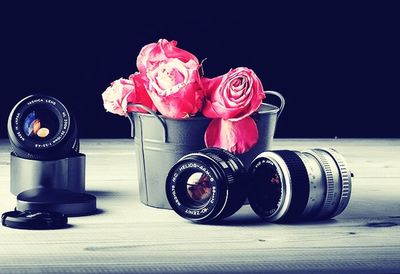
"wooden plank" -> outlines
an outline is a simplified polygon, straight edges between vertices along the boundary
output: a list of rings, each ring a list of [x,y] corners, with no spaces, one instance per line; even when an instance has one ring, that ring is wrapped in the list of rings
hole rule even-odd
[[[345,156],[356,175],[353,186],[353,195],[349,206],[344,213],[333,220],[318,222],[285,225],[265,223],[252,213],[249,206],[245,206],[236,214],[218,225],[196,225],[180,218],[173,211],[156,209],[144,206],[139,201],[136,177],[136,164],[131,140],[83,140],[81,150],[87,154],[87,189],[98,197],[98,206],[103,213],[86,217],[70,218],[71,228],[51,231],[34,231],[14,230],[0,226],[0,273],[167,273],[195,273],[214,272],[237,273],[249,272],[344,273],[398,273],[400,269],[400,140],[276,140],[275,148],[302,149],[316,147],[335,147]],[[16,200],[9,192],[9,149],[6,141],[0,141],[0,208],[1,212],[11,210]]]

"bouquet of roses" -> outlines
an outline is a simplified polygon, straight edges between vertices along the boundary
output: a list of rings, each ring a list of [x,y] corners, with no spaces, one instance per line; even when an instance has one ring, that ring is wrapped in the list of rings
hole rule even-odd
[[[196,115],[202,115],[212,119],[205,133],[204,139],[206,147],[220,147],[236,154],[241,154],[246,152],[258,142],[258,130],[255,122],[250,115],[258,110],[265,96],[261,81],[252,70],[244,67],[235,68],[223,75],[211,79],[199,74],[202,66],[194,55],[177,47],[177,42],[161,39],[156,43],[151,43],[142,48],[137,58],[136,64],[138,71],[131,75],[126,79],[121,78],[113,82],[102,94],[105,109],[110,112],[124,116],[133,111],[144,112],[144,110],[130,105],[131,104],[140,104],[160,113],[168,118],[177,119],[186,119]]]

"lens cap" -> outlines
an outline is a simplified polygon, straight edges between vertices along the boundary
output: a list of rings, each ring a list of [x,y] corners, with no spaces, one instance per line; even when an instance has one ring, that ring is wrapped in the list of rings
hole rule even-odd
[[[19,211],[18,210],[7,212],[2,214],[2,224],[7,227],[19,229],[41,230],[44,229],[58,229],[66,227],[68,221],[67,216],[61,213],[57,212],[51,212],[29,211]]]
[[[86,193],[78,193],[63,189],[39,188],[36,188],[24,191],[17,195],[17,203],[16,210],[22,211],[45,212],[59,212],[69,216],[79,216],[90,215],[96,213],[96,197]]]

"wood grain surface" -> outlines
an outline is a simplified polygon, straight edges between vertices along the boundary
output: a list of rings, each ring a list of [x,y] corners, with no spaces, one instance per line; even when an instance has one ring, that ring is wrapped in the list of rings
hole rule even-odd
[[[334,219],[328,221],[285,225],[265,223],[252,213],[249,206],[245,206],[236,214],[218,225],[196,225],[177,216],[173,211],[156,209],[145,206],[139,203],[133,142],[129,140],[82,140],[82,152],[87,153],[87,190],[98,197],[99,213],[92,216],[69,218],[70,227],[62,230],[39,231],[21,230],[0,227],[0,273],[213,273],[220,272],[233,273],[266,272],[279,273],[400,273],[400,140],[370,140],[360,139],[338,140],[285,140],[275,140],[274,149],[300,149],[320,147],[333,147],[343,154],[355,175],[351,200],[347,209]],[[0,212],[13,210],[16,199],[9,191],[9,146],[7,140],[1,140],[0,145]]]

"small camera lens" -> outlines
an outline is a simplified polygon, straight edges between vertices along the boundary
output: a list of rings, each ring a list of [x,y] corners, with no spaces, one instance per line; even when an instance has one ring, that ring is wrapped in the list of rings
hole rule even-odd
[[[180,159],[171,169],[166,180],[166,194],[171,207],[181,216],[192,221],[202,223],[223,219],[235,213],[242,205],[246,197],[246,192],[244,187],[245,175],[245,169],[241,161],[233,155],[224,150],[216,148],[208,148],[196,153],[189,154]]]
[[[77,130],[75,120],[62,103],[54,97],[43,95],[31,95],[18,102],[9,115],[8,124],[8,133],[14,154],[22,158],[38,160],[51,160],[66,157],[79,151],[79,141],[77,135]]]
[[[351,174],[342,156],[333,149],[312,149],[302,152],[285,150],[281,151],[272,151],[261,153],[251,164],[249,170],[249,181],[251,185],[249,195],[250,205],[257,214],[268,221],[278,221],[285,222],[307,220],[317,220],[330,218],[338,215],[346,208],[350,199],[351,189]]]

